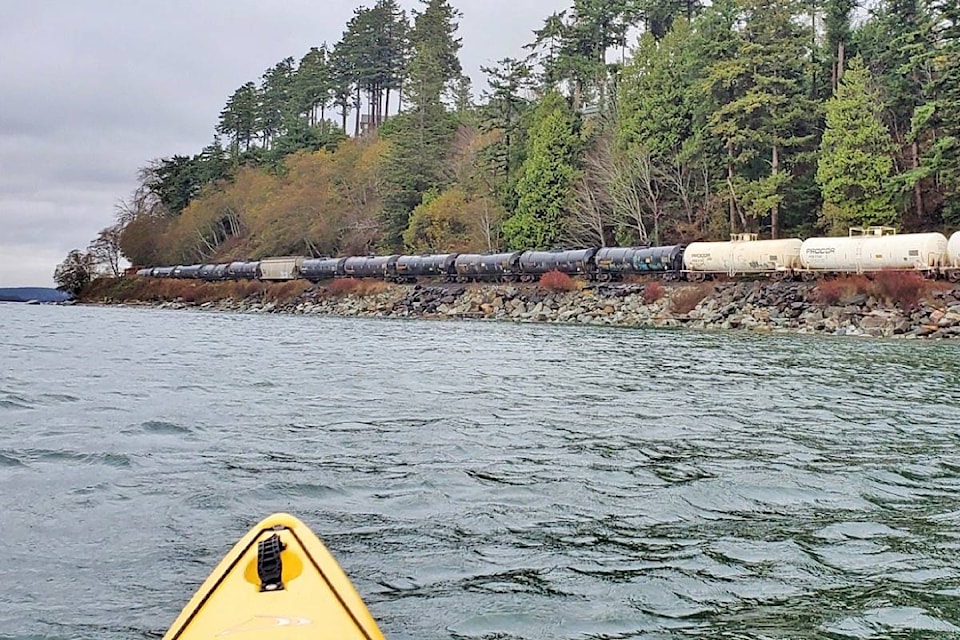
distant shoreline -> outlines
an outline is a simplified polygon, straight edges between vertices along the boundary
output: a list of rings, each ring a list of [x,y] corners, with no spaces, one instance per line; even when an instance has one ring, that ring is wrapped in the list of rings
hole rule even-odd
[[[71,297],[67,294],[54,288],[36,287],[5,287],[0,289],[0,302],[16,302],[25,303],[35,301],[41,303],[59,303],[64,302]]]

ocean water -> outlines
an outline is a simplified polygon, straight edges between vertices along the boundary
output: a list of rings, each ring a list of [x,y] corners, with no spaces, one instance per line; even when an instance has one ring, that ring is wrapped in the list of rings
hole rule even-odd
[[[960,345],[940,343],[510,324],[245,315],[144,309],[0,305],[0,638],[158,638],[225,552],[256,521],[275,511],[293,512],[321,537],[353,580],[388,639],[636,638],[960,638]]]

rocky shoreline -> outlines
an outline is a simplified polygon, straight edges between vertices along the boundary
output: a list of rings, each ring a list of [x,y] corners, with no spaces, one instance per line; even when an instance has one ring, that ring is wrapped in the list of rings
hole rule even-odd
[[[181,298],[155,302],[119,301],[108,297],[89,302],[112,304],[145,304],[161,308],[184,308],[249,313],[280,313],[350,317],[392,317],[434,319],[471,319],[632,327],[686,327],[704,330],[745,330],[754,332],[941,339],[960,337],[960,289],[951,285],[925,286],[926,290],[909,292],[909,302],[892,300],[869,290],[862,281],[830,287],[814,283],[758,281],[754,282],[589,284],[572,291],[548,291],[536,285],[455,284],[431,285],[383,285],[336,292],[319,285],[287,299],[277,299],[263,292],[240,299],[230,298],[189,302]]]

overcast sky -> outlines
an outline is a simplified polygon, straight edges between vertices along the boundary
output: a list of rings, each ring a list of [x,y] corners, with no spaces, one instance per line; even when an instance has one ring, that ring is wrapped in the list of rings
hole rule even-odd
[[[137,170],[152,159],[177,154],[192,155],[212,141],[217,118],[229,95],[246,81],[256,81],[267,68],[289,55],[298,60],[312,46],[337,42],[354,8],[376,0],[0,0],[0,286],[53,286],[52,272],[72,248],[84,249],[100,230],[113,222],[116,203],[134,190]],[[462,63],[477,85],[482,80],[479,68],[506,56],[518,57],[546,16],[572,3],[568,0],[452,0],[461,11]],[[421,5],[415,0],[399,0],[406,9]]]

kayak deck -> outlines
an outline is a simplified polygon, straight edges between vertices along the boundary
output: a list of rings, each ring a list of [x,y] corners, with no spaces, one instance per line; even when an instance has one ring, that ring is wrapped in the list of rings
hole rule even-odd
[[[260,638],[272,640],[328,639],[347,640],[383,640],[383,636],[359,595],[332,555],[308,527],[290,514],[276,514],[263,520],[242,538],[224,558],[181,612],[163,640],[192,640],[220,638]]]

